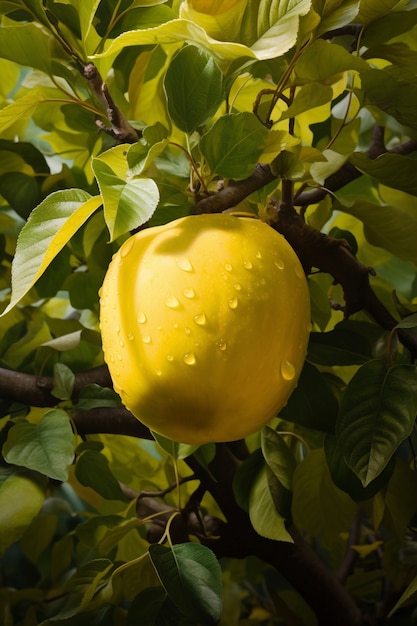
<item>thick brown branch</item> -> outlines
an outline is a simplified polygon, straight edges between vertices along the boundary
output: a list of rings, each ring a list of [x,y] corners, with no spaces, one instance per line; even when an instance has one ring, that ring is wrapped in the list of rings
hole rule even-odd
[[[214,194],[200,200],[194,208],[193,213],[197,214],[208,213],[219,213],[237,205],[248,196],[255,191],[265,186],[276,178],[267,164],[258,164],[253,172],[248,178],[231,183]]]
[[[91,89],[101,104],[111,125],[110,128],[104,125],[100,120],[96,120],[96,124],[100,129],[109,134],[119,143],[136,143],[139,138],[138,132],[131,126],[115,103],[109,92],[107,85],[103,81],[101,76],[96,67],[93,63],[89,63],[82,68],[83,75],[87,79]]]

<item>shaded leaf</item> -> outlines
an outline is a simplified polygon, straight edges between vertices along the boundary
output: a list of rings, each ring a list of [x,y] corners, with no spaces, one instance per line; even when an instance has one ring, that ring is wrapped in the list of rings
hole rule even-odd
[[[14,425],[8,433],[7,440],[3,447],[3,453],[7,462],[13,464],[29,468],[59,481],[66,481],[68,477],[68,470],[73,460],[75,445],[75,438],[71,428],[69,417],[66,412],[59,409],[53,409],[46,412],[37,425],[27,422],[21,422]]]
[[[279,513],[272,493],[274,486],[268,473],[268,466],[264,465],[258,473],[250,488],[249,501],[249,516],[252,524],[257,533],[263,537],[273,540],[289,542],[292,543],[293,539],[286,529],[284,517]],[[281,488],[277,485],[278,490]]]
[[[308,348],[308,359],[319,365],[349,365],[362,364],[373,358],[375,345],[381,334],[381,330],[375,325],[370,323],[351,320],[344,320],[336,325],[334,329],[325,333],[313,332],[310,335],[310,340]]]
[[[291,490],[292,486],[292,477],[296,466],[296,462],[294,457],[280,434],[270,427],[266,426],[261,430],[261,445],[264,458],[267,464],[277,479],[287,490]]]
[[[92,450],[86,450],[81,453],[77,460],[75,467],[75,474],[77,479],[81,484],[92,488],[103,497],[110,500],[116,500],[127,501],[118,482],[111,471],[107,458],[103,454],[98,451]]]
[[[363,365],[353,377],[348,385],[342,400],[336,428],[337,443],[347,463],[359,478],[365,488],[378,476],[387,465],[401,442],[409,436],[414,425],[417,409],[417,378],[416,367],[411,365],[398,365],[387,369],[384,363],[374,359]]]
[[[411,72],[406,71],[395,66],[389,66],[383,69],[372,69],[361,73],[362,90],[365,95],[364,104],[374,106],[392,116],[403,125],[413,128],[417,128],[417,77]]]
[[[209,121],[219,107],[223,99],[223,74],[211,55],[206,51],[193,45],[186,45],[173,58],[166,73],[164,81],[164,87],[167,98],[168,111],[170,116],[177,127],[187,133],[191,133]]]
[[[293,489],[294,493],[292,511],[294,523],[301,529],[316,537],[320,538],[324,545],[329,546],[340,539],[341,533],[348,532],[356,513],[356,505],[349,496],[335,485],[331,477],[323,449],[319,448],[310,452],[297,467],[294,474]]]
[[[97,553],[101,556],[107,556],[126,534],[139,527],[144,525],[144,521],[135,517],[126,519],[117,515],[102,515],[90,519],[78,525],[75,531],[78,538],[84,545],[91,549],[97,550]]]
[[[54,396],[61,400],[65,400],[70,399],[72,394],[75,380],[75,376],[71,369],[62,363],[56,363],[54,366],[54,386],[51,392]]]
[[[149,555],[161,581],[171,600],[183,614],[199,623],[216,625],[220,618],[222,607],[222,597],[221,568],[214,554],[203,545],[194,543],[174,544],[171,549],[155,543],[149,546]]]
[[[0,30],[0,57],[11,60],[21,65],[36,68],[49,74],[51,66],[51,58],[50,40],[48,34],[34,23],[27,23],[16,26],[3,26]]]
[[[164,451],[168,454],[174,459],[183,459],[189,456],[198,449],[198,446],[187,444],[179,443],[171,440],[157,433],[151,432],[154,438]]]
[[[16,305],[30,289],[54,259],[80,227],[97,209],[102,204],[99,196],[93,197],[83,190],[71,189],[54,192],[50,195],[35,208],[20,233],[15,254],[12,265],[12,294],[10,302],[3,315]]]
[[[320,430],[326,432],[334,432],[335,424],[338,411],[338,403],[335,397],[327,383],[325,377],[318,369],[308,362],[305,362],[296,388],[291,395],[286,405],[280,412],[280,417],[288,421],[313,429]]]

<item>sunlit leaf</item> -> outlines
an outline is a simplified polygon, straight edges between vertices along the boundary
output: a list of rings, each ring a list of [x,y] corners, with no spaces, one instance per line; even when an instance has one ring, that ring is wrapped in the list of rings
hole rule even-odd
[[[30,118],[38,106],[51,101],[55,101],[57,97],[63,100],[62,93],[57,90],[42,86],[32,88],[26,95],[24,95],[16,99],[10,104],[0,110],[0,133],[2,133],[11,126],[18,120],[26,121]]]
[[[150,218],[154,212],[159,200],[159,193],[157,185],[153,179],[136,177],[128,179],[127,174],[128,167],[125,155],[126,147],[118,146],[93,159],[92,165],[100,190],[104,206],[104,215],[110,235],[111,241],[124,234],[140,226]]]
[[[60,481],[66,481],[68,477],[68,469],[73,460],[75,447],[75,439],[67,413],[59,409],[50,409],[44,415],[38,425],[27,422],[16,423],[10,430],[6,441],[3,447],[3,454],[8,463],[28,468]]]
[[[71,189],[52,193],[35,208],[20,233],[12,266],[12,295],[9,306],[5,310],[3,314],[7,312],[19,302],[35,283],[52,261],[81,226],[101,204],[101,198],[97,196],[92,196],[83,190]]]
[[[212,172],[230,178],[243,178],[250,174],[263,150],[263,145],[268,134],[267,130],[256,118],[253,114],[246,112],[234,114],[228,114],[220,117],[206,134],[201,138],[200,147],[209,165]]]
[[[362,25],[366,25],[369,23],[374,21],[392,11],[395,9],[398,10],[408,3],[404,0],[399,1],[397,0],[361,0],[359,13],[356,21]]]
[[[280,121],[294,117],[304,112],[327,103],[332,100],[333,95],[333,91],[331,87],[317,82],[313,82],[305,85],[297,92],[293,101],[287,110],[280,116]]]
[[[0,469],[0,556],[4,553],[5,549],[14,542],[19,540],[28,526],[39,512],[46,496],[46,481],[38,474],[26,470],[6,468]]]
[[[167,98],[168,111],[173,121],[177,127],[187,133],[191,133],[209,121],[221,104],[223,97],[223,76],[221,71],[214,59],[207,51],[192,45],[184,46],[174,57],[166,73],[164,81],[164,86]]]
[[[162,449],[174,459],[183,459],[191,455],[194,451],[198,449],[198,446],[180,443],[168,439],[157,433],[153,432],[152,434],[156,441]]]
[[[243,17],[240,31],[239,40],[249,46],[259,59],[265,59],[280,56],[289,50],[296,43],[299,25],[299,18],[309,11],[311,4],[311,0],[288,0],[284,2],[277,2],[273,0],[248,0],[247,7]]]
[[[397,365],[388,369],[383,362],[376,360],[368,362],[361,367],[351,380],[344,394],[336,427],[337,443],[347,463],[360,479],[364,487],[377,477],[386,466],[400,443],[410,435],[413,427],[417,410],[417,379],[416,368],[411,365]]]
[[[321,17],[321,21],[316,31],[317,35],[336,29],[340,28],[352,22],[358,13],[360,2],[359,0],[333,0],[329,2],[325,0],[313,0],[313,6],[315,10]]]
[[[366,62],[359,57],[353,55],[340,45],[328,42],[321,39],[317,39],[310,45],[302,55],[296,65],[295,72],[297,84],[305,84],[328,80],[342,73],[350,70],[359,72],[367,70],[369,66]]]
[[[197,623],[217,625],[221,614],[222,600],[221,568],[213,553],[201,544],[193,543],[174,544],[170,549],[158,544],[149,545],[149,553],[153,564],[164,587],[172,601],[183,614]]]
[[[0,32],[0,57],[9,59],[21,65],[37,68],[47,73],[50,73],[51,63],[51,53],[50,40],[48,35],[44,30],[34,23],[27,23],[16,26],[1,27]],[[30,46],[27,45],[27,41],[31,42]]]

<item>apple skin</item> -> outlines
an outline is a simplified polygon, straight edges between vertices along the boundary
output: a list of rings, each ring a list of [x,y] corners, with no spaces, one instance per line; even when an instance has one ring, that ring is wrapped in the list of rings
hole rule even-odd
[[[142,230],[125,241],[110,263],[101,291],[100,323],[104,355],[116,390],[126,407],[151,430],[175,441],[196,445],[211,442],[225,442],[243,438],[259,430],[284,406],[295,387],[305,359],[310,327],[310,302],[306,278],[297,256],[283,236],[257,218],[218,214],[183,217],[167,224]]]

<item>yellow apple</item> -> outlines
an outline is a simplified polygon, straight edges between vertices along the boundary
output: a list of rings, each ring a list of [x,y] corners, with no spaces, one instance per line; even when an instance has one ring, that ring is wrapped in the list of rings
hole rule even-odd
[[[255,432],[268,422],[284,406],[295,387],[305,359],[310,323],[310,305],[306,278],[297,256],[283,236],[257,218],[218,214],[183,217],[165,225],[146,229],[130,237],[113,257],[102,287],[100,322],[104,354],[116,390],[127,408],[151,430],[175,441],[192,444],[237,440]]]

